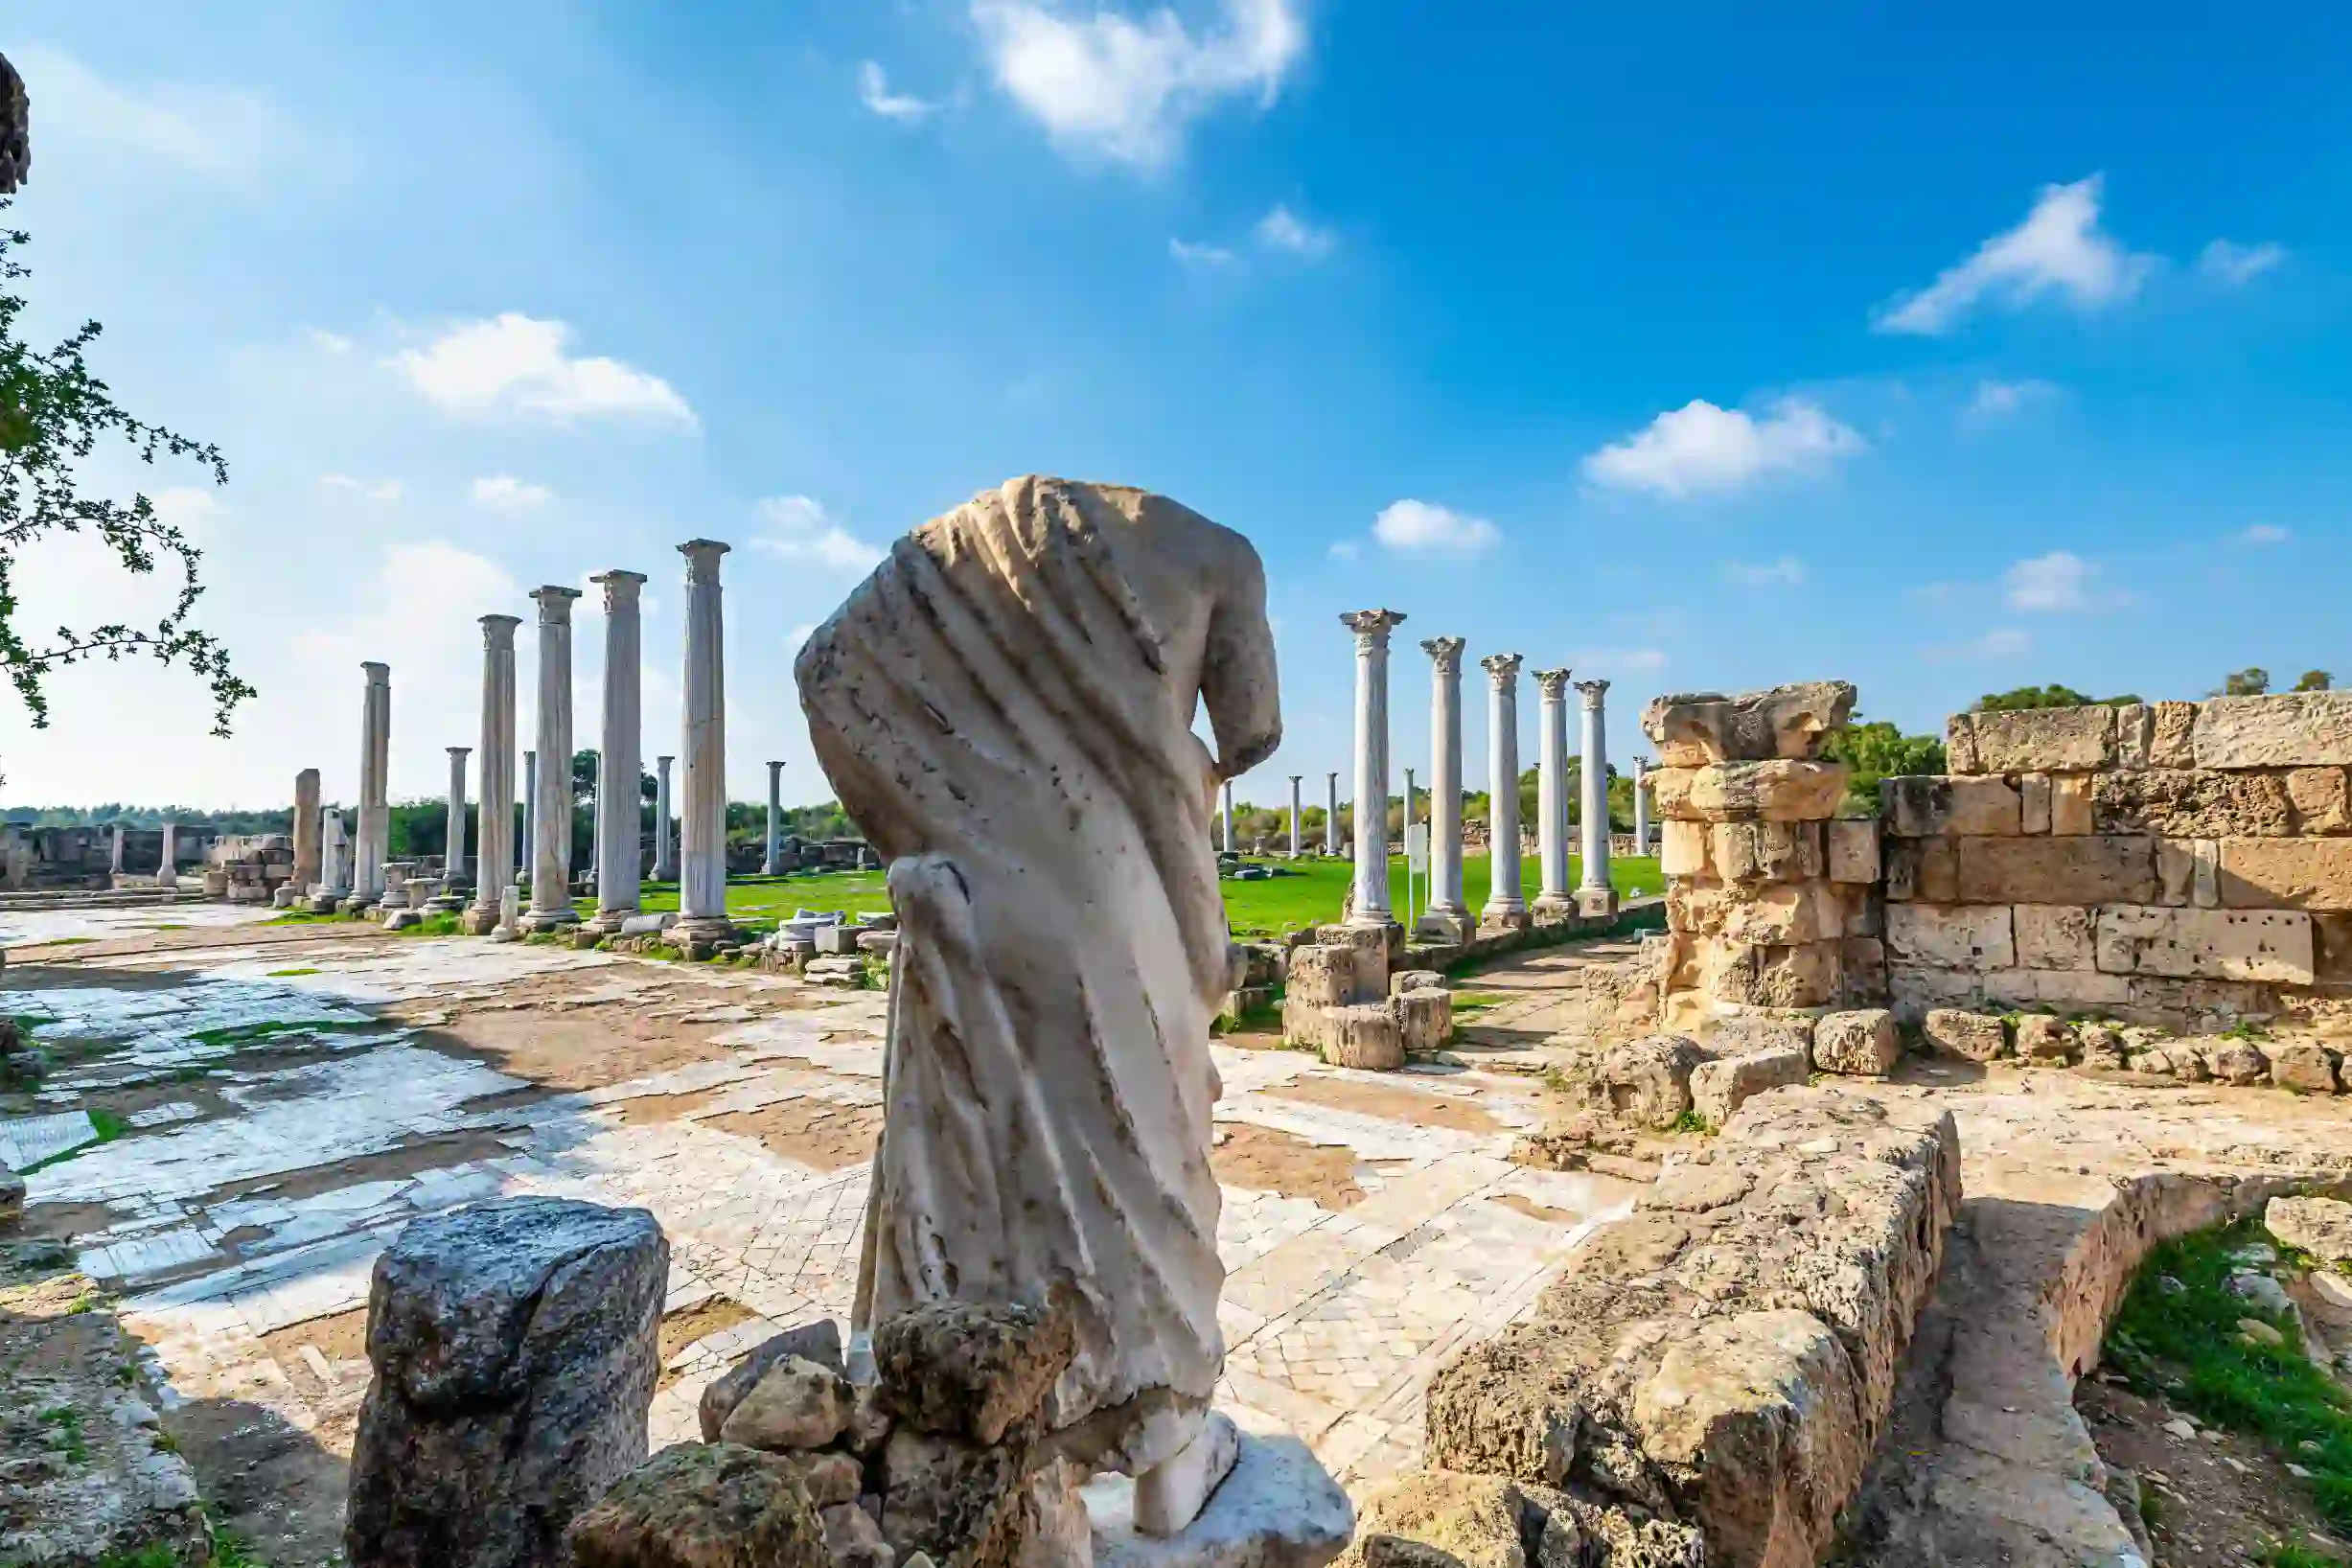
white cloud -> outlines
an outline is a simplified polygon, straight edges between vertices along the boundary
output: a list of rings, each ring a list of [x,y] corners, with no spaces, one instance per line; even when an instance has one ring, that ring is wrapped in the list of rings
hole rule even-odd
[[[71,55],[37,44],[14,50],[14,60],[35,104],[35,138],[81,142],[175,168],[223,184],[243,185],[254,179],[286,128],[280,116],[260,99],[242,90],[173,83],[127,86],[100,78]]]
[[[1873,323],[1878,331],[1935,335],[1950,331],[1979,303],[2018,309],[2055,292],[2079,309],[2089,310],[2130,299],[2155,265],[2155,258],[2128,253],[2098,228],[2101,177],[2095,174],[2071,184],[2043,187],[2027,218],[2018,226],[1986,241],[1971,257],[1943,272],[1932,285],[1882,307]]]
[[[346,354],[355,347],[354,339],[316,327],[305,328],[305,335],[313,346],[331,354]]]
[[[971,12],[997,83],[1066,150],[1142,168],[1164,164],[1178,149],[1187,127],[1224,99],[1244,95],[1270,104],[1306,48],[1306,30],[1296,0],[1222,0],[1222,21],[1196,39],[1173,12],[1162,7],[1139,22],[1118,12],[1098,9],[1090,18],[1064,16],[1035,0],[973,0]]]
[[[1350,540],[1343,540],[1333,543],[1328,547],[1327,554],[1330,560],[1346,563],[1352,563],[1360,557],[1360,546],[1357,542]]]
[[[2271,524],[2252,524],[2233,536],[2234,542],[2247,546],[2264,547],[2286,543],[2292,537],[2290,531],[2282,526]]]
[[[1220,268],[1232,266],[1237,260],[1235,253],[1229,248],[1210,243],[1195,243],[1172,238],[1169,242],[1170,255],[1177,261],[1187,265]]]
[[[2284,262],[2288,251],[2275,242],[2242,245],[2225,239],[2216,239],[2204,246],[2199,257],[2199,269],[2202,275],[2231,287],[2242,286]]]
[[[533,509],[546,504],[554,498],[553,492],[546,486],[521,480],[513,475],[499,474],[475,478],[471,487],[472,497],[475,504],[501,511],[519,511]]]
[[[694,429],[697,418],[682,398],[664,380],[607,357],[575,357],[568,350],[575,334],[567,324],[507,311],[493,318],[459,323],[420,350],[405,350],[389,361],[422,395],[451,413],[479,415],[526,413],[565,425],[581,419],[615,418],[673,423]]]
[[[2091,608],[2089,586],[2098,569],[2096,565],[2067,551],[2056,551],[2045,555],[2017,562],[2004,571],[2002,582],[2004,603],[2013,610],[2024,611],[2060,611]]]
[[[1501,541],[1500,532],[1490,520],[1407,497],[1395,502],[1377,514],[1372,535],[1387,549],[1402,553],[1424,553],[1466,556],[1484,553]]]
[[[864,571],[878,562],[886,552],[884,547],[853,537],[817,499],[804,496],[783,496],[762,499],[755,509],[771,529],[752,542],[759,548],[788,562],[809,564],[843,571]]]
[[[860,99],[865,107],[876,114],[905,124],[919,123],[937,111],[942,104],[910,95],[890,93],[885,69],[877,61],[865,60],[859,67]]]
[[[2029,633],[2014,628],[1995,628],[1972,639],[1957,643],[1927,646],[1921,650],[1922,657],[1931,661],[1997,660],[2014,658],[2030,652],[2033,644]]]
[[[1336,240],[1329,230],[1312,225],[1301,219],[1284,205],[1277,204],[1255,225],[1254,234],[1260,244],[1268,248],[1308,259],[1318,259],[1329,253]]]
[[[148,495],[158,519],[183,531],[193,540],[201,542],[209,531],[210,523],[226,513],[227,509],[211,487],[176,486],[160,489]]]
[[[404,494],[404,486],[400,481],[392,479],[367,481],[340,473],[328,473],[320,476],[318,483],[322,488],[346,492],[372,502],[382,504],[398,501]]]
[[[1606,446],[1585,457],[1582,470],[1591,481],[1611,489],[1650,493],[1676,499],[1735,492],[1766,477],[1781,474],[1818,474],[1867,447],[1860,434],[1806,400],[1791,398],[1775,403],[1762,419],[1698,400],[1658,416],[1649,426],[1622,442]]]
[[[1760,564],[1727,562],[1722,565],[1722,575],[1727,582],[1748,588],[1764,588],[1777,586],[1800,586],[1807,580],[1807,569],[1802,562],[1793,557],[1785,556],[1771,562]]]
[[[2016,381],[2004,381],[1987,379],[1978,382],[1964,412],[1971,420],[1991,421],[2014,415],[2028,405],[2056,396],[2058,388],[2050,382],[2032,379]]]

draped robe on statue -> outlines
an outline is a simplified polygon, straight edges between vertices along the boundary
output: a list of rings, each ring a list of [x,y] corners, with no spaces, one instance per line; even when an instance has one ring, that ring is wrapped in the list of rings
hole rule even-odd
[[[1161,1463],[1191,1438],[1221,1372],[1219,1189],[1209,1162],[1217,1077],[1209,1050],[1211,1017],[1234,980],[1210,833],[1216,786],[1271,753],[1280,737],[1279,697],[1260,563],[1247,541],[1173,502],[1141,491],[1034,477],[1014,480],[910,533],[804,647],[795,668],[818,755],[845,810],[885,858],[900,932],[886,1056],[886,1121],[875,1161],[854,1328],[930,1300],[1036,1300],[1060,1282],[1075,1288],[1078,1355],[1049,1399],[1047,1420],[1087,1463],[1135,1472]],[[1220,754],[1214,757],[1190,729],[1197,701],[1205,701]]]

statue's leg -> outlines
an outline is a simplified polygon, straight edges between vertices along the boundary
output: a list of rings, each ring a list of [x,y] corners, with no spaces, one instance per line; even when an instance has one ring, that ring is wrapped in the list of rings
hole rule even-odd
[[[1087,1473],[1074,1463],[1058,1461],[1046,1464],[1027,1482],[1036,1514],[1036,1527],[1023,1542],[1015,1568],[1093,1568],[1093,1533],[1080,1489]]]
[[[1134,1519],[1137,1530],[1142,1534],[1164,1537],[1180,1533],[1192,1522],[1238,1460],[1239,1433],[1228,1416],[1211,1411],[1191,1441],[1169,1459],[1137,1475],[1134,1486]]]

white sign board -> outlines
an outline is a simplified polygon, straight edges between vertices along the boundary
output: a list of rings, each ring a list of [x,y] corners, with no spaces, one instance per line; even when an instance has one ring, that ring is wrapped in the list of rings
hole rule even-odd
[[[1425,874],[1429,868],[1429,826],[1424,823],[1412,823],[1406,829],[1406,842],[1408,865],[1411,871]]]

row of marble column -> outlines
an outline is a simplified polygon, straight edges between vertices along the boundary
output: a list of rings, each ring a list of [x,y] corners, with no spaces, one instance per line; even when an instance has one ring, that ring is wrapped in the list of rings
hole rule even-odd
[[[1479,660],[1489,677],[1490,893],[1476,924],[1480,931],[1507,930],[1573,913],[1604,917],[1615,912],[1617,899],[1609,881],[1610,846],[1605,744],[1605,680],[1572,681],[1568,668],[1533,671],[1539,689],[1537,840],[1541,887],[1532,910],[1521,889],[1517,689],[1523,655],[1500,652]],[[1349,922],[1365,927],[1395,924],[1390,893],[1385,803],[1389,793],[1389,638],[1405,614],[1381,608],[1340,616],[1356,637],[1354,778],[1358,815],[1354,839],[1355,883]],[[1473,932],[1463,886],[1461,662],[1465,639],[1441,635],[1420,643],[1432,661],[1432,768],[1428,908],[1417,925],[1420,935],[1462,941]],[[1581,710],[1580,880],[1575,890],[1569,888],[1566,692],[1572,683],[1580,694]],[[1646,781],[1636,765],[1636,844],[1648,846]],[[1336,773],[1326,845],[1336,845]],[[1291,779],[1295,852],[1300,779]]]

